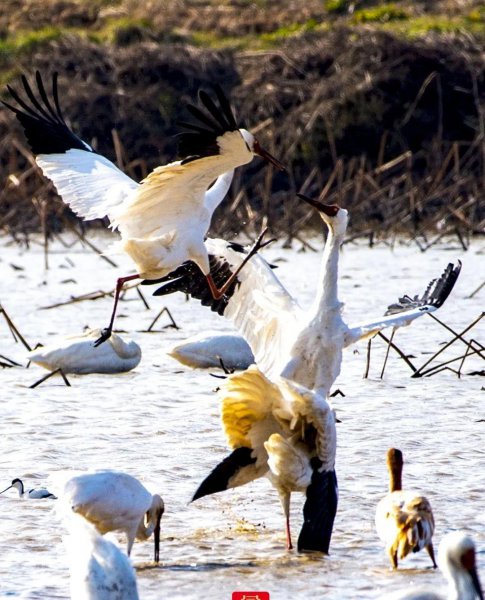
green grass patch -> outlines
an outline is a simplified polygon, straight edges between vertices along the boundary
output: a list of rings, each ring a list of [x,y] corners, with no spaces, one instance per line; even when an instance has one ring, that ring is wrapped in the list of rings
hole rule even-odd
[[[395,20],[401,20],[409,18],[409,13],[403,8],[393,3],[383,4],[373,7],[356,10],[351,19],[352,22],[357,24],[364,23],[387,22]]]
[[[88,37],[93,41],[100,43],[121,43],[121,45],[126,45],[130,42],[130,38],[134,42],[138,41],[144,30],[152,30],[153,25],[151,20],[144,18],[118,17],[107,20],[101,28],[96,30],[92,30],[88,32]]]
[[[196,31],[185,37],[187,42],[199,47],[215,49],[232,49],[239,50],[246,49],[253,46],[255,38],[255,36],[245,35],[247,36],[222,36],[212,31]]]
[[[294,23],[280,27],[274,31],[260,34],[250,34],[242,36],[222,36],[212,31],[201,31],[193,32],[187,37],[187,41],[197,46],[215,49],[223,49],[228,48],[236,50],[262,50],[276,47],[292,37],[308,32],[328,30],[329,23],[320,23],[314,19],[310,19],[304,23]]]
[[[324,0],[324,6],[326,11],[332,14],[344,14],[348,12],[351,5],[351,0]]]
[[[261,41],[264,43],[277,43],[285,40],[297,34],[316,30],[318,26],[318,22],[314,19],[310,19],[304,23],[295,23],[280,27],[273,32],[264,33],[259,36]]]
[[[47,27],[34,31],[27,31],[25,32],[19,31],[12,35],[0,40],[0,57],[6,58],[17,55],[31,52],[42,45],[58,39],[62,36],[62,32],[60,28],[54,27]]]
[[[389,22],[381,25],[381,29],[410,38],[415,38],[424,36],[430,33],[446,34],[453,33],[469,33],[480,36],[485,35],[485,23],[483,20],[479,21],[474,21],[463,16],[453,17],[438,15],[425,15],[402,21]]]
[[[478,23],[483,25],[485,22],[485,6],[481,6],[476,8],[469,12],[466,18],[470,23],[474,24]]]

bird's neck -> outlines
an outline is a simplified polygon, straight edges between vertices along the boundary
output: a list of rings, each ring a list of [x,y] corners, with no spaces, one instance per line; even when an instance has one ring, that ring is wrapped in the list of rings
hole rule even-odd
[[[343,235],[336,235],[330,226],[329,228],[321,263],[319,279],[321,283],[314,304],[314,308],[316,312],[321,314],[322,309],[327,311],[341,306],[338,298],[338,272],[339,250],[343,239]]]
[[[214,211],[224,198],[228,191],[234,175],[234,171],[233,169],[218,177],[214,184],[206,191],[204,204],[212,215]]]
[[[393,464],[389,466],[389,473],[390,477],[389,484],[389,492],[399,491],[403,490],[402,489],[402,466],[397,465]]]
[[[456,572],[451,575],[448,575],[449,580],[448,597],[451,600],[473,600],[477,597],[473,583],[468,572]]]

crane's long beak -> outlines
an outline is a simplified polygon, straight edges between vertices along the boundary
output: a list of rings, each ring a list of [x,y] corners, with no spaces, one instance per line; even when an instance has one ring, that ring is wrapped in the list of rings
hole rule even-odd
[[[274,165],[277,169],[281,171],[285,171],[286,167],[279,161],[268,152],[260,146],[259,141],[255,140],[253,145],[253,149],[254,153],[260,156],[265,160],[269,162]]]
[[[319,211],[325,214],[330,217],[334,217],[341,208],[337,205],[329,205],[316,201],[311,198],[300,193],[296,193],[298,197],[315,208]]]
[[[1,494],[2,494],[13,487],[11,484],[10,486],[9,486],[1,492],[0,493]]]

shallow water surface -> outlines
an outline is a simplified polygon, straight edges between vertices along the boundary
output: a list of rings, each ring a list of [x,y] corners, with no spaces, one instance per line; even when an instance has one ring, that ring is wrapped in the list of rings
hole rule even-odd
[[[367,348],[366,341],[344,352],[343,371],[333,387],[344,393],[331,399],[339,417],[337,464],[340,499],[329,558],[286,552],[283,517],[278,496],[266,479],[189,504],[190,498],[203,478],[228,453],[219,422],[218,400],[213,390],[220,383],[206,371],[189,370],[165,355],[170,346],[204,330],[230,331],[228,322],[179,294],[169,298],[151,298],[149,288],[142,289],[151,307],[147,311],[134,289],[127,291],[116,326],[139,343],[144,356],[136,369],[128,374],[69,376],[72,387],[66,387],[60,378],[52,378],[33,390],[28,387],[46,373],[40,367],[1,369],[2,462],[0,485],[5,488],[13,477],[22,477],[30,488],[49,484],[49,476],[65,469],[116,469],[132,473],[165,499],[159,567],[152,564],[153,541],[135,542],[133,554],[141,600],[211,598],[229,600],[233,590],[268,590],[272,600],[319,598],[375,598],[387,591],[420,584],[445,589],[443,578],[423,552],[406,559],[397,572],[391,572],[373,523],[376,502],[387,492],[386,451],[391,445],[401,448],[405,458],[404,487],[419,489],[433,504],[436,522],[435,545],[451,529],[464,528],[474,536],[479,550],[479,568],[485,581],[485,452],[482,441],[485,430],[484,378],[470,373],[484,368],[484,362],[476,357],[466,358],[460,379],[448,369],[429,378],[411,379],[409,367],[391,350],[384,377],[379,379],[386,347],[380,338],[373,343],[369,377],[363,380]],[[49,254],[49,270],[45,272],[42,246],[33,244],[28,251],[3,240],[0,253],[0,302],[31,345],[107,324],[111,298],[74,303],[48,310],[42,308],[91,291],[112,289],[117,276],[130,273],[130,265],[121,256],[117,270],[79,243],[67,248],[55,244]],[[340,298],[346,302],[345,318],[350,325],[377,317],[400,295],[421,293],[430,279],[439,275],[449,261],[462,258],[463,271],[453,293],[437,316],[458,332],[483,311],[485,289],[468,299],[484,278],[485,251],[476,244],[466,253],[456,247],[434,248],[423,254],[410,245],[368,247],[344,245],[341,261]],[[53,509],[55,501],[20,500],[12,490],[0,497],[0,597],[53,599],[69,597],[69,571],[62,536],[66,533]],[[305,306],[309,304],[317,282],[320,253],[284,250],[277,244],[265,250],[265,256],[279,265],[277,274]],[[397,331],[394,341],[419,367],[453,335],[426,315],[411,326]],[[13,339],[0,314],[0,354],[26,365],[24,348]],[[170,321],[162,315],[153,333],[143,332],[163,306],[169,307],[180,329],[164,328]],[[293,534],[296,540],[301,522],[302,494],[292,495]],[[469,335],[484,344],[485,319]],[[455,342],[445,356],[451,358],[462,355],[466,346]],[[320,251],[321,241],[312,241]]]

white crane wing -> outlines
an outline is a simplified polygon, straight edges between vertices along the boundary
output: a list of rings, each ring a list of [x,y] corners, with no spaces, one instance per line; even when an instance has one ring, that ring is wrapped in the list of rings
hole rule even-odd
[[[389,306],[386,314],[382,317],[370,322],[349,328],[345,338],[345,346],[373,336],[383,329],[390,327],[399,327],[408,325],[413,321],[425,314],[436,311],[445,301],[453,289],[461,269],[461,261],[456,266],[450,262],[441,276],[431,281],[421,297],[417,295],[412,298],[407,295],[400,298],[398,302]]]
[[[139,521],[142,515],[150,508],[152,501],[152,496],[138,480],[125,473],[113,471],[101,471],[78,475],[66,482],[62,496],[69,503],[73,511],[81,514],[96,526],[100,532],[115,530],[125,530],[127,521]]]
[[[201,96],[216,121],[208,119],[215,131],[208,131],[197,126],[191,126],[192,132],[185,135],[187,149],[191,146],[190,141],[211,142],[210,150],[197,144],[197,148],[211,153],[206,156],[196,155],[154,170],[140,185],[121,171],[109,160],[93,151],[92,147],[73,132],[63,118],[58,97],[57,72],[53,74],[51,96],[47,92],[40,73],[36,71],[36,85],[32,86],[23,75],[23,96],[8,85],[8,90],[18,106],[3,102],[16,116],[23,127],[31,149],[45,175],[52,180],[63,200],[79,215],[87,219],[109,217],[112,227],[118,227],[124,238],[139,238],[160,237],[176,229],[180,231],[190,221],[188,227],[200,227],[206,234],[213,211],[227,191],[232,176],[225,178],[221,189],[212,190],[205,203],[205,192],[214,181],[232,166],[213,147],[214,139],[224,138],[225,144],[230,144],[234,153],[244,142],[237,128],[228,103],[221,91],[217,93],[221,105],[219,110],[206,94]],[[192,106],[197,117],[207,123],[208,117]],[[251,154],[244,151],[244,159]]]
[[[217,195],[217,204],[214,200],[214,193],[210,191],[211,203],[210,210],[205,201],[205,194],[209,187],[225,171],[221,166],[221,157],[216,155],[202,158],[190,162],[178,161],[154,169],[141,183],[129,200],[118,207],[112,213],[112,225],[118,227],[124,238],[141,238],[160,237],[174,230],[181,231],[190,227],[189,223],[202,230],[202,237],[206,234],[213,211],[223,198],[229,186],[222,186],[222,192]]]
[[[288,357],[289,351],[299,330],[299,324],[304,315],[303,311],[274,274],[270,265],[260,256],[256,255],[247,262],[237,276],[237,280],[220,300],[214,300],[203,277],[192,263],[186,263],[166,277],[158,281],[165,283],[153,295],[164,295],[177,291],[182,291],[200,300],[213,311],[231,320],[250,346],[258,366],[265,375],[271,378],[279,375]],[[221,286],[239,266],[245,257],[245,251],[240,245],[226,242],[220,239],[207,239],[205,243],[210,255],[211,273],[216,285]]]
[[[314,435],[315,452],[322,463],[322,467],[326,470],[334,469],[336,453],[336,433],[335,414],[326,400],[321,394],[297,384],[281,376],[276,382],[281,395],[279,403],[274,407],[273,411],[279,422],[285,421],[287,425],[287,435],[299,434],[303,442],[310,446],[312,445],[312,435]]]
[[[36,161],[44,173],[54,184],[63,201],[70,206],[75,213],[87,220],[108,216],[113,222],[113,216],[118,209],[134,197],[140,185],[120,170],[108,159],[96,153],[75,148],[62,153],[41,154],[36,157]]]

